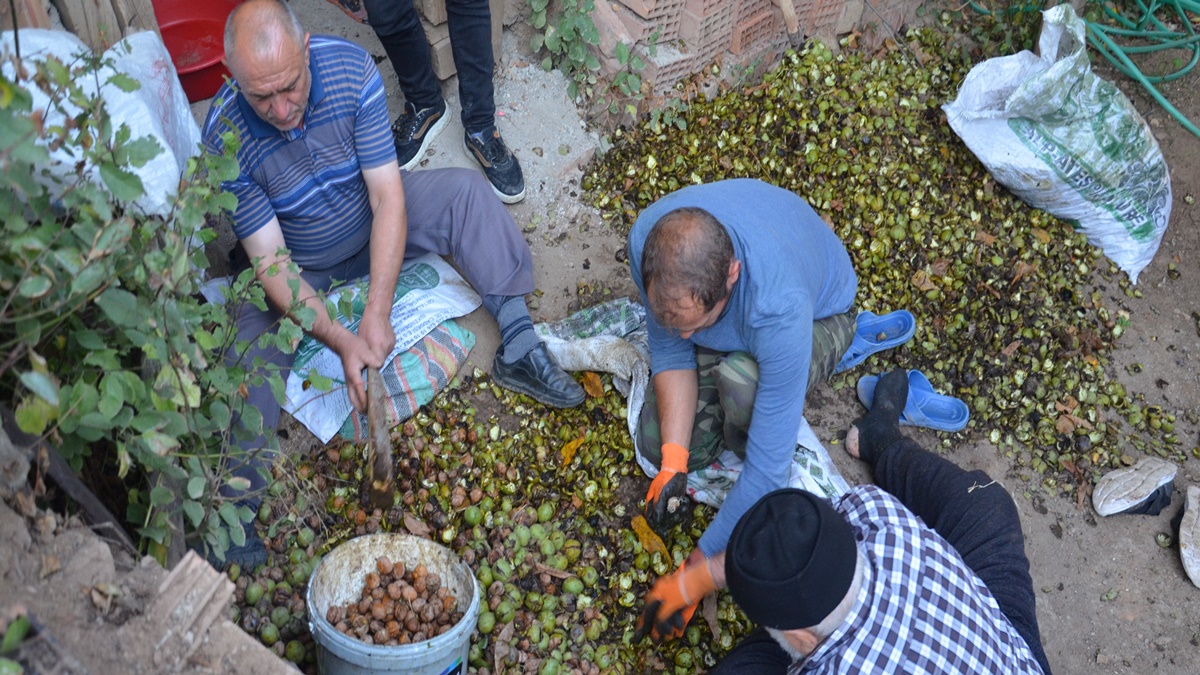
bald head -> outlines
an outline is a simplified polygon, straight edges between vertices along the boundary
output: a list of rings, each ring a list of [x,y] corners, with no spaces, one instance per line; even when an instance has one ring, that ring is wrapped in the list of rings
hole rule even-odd
[[[237,80],[237,71],[252,62],[275,56],[282,49],[304,48],[306,32],[288,3],[283,0],[249,0],[236,7],[228,17],[224,37],[224,47],[226,64]]]
[[[281,131],[291,131],[301,127],[305,118],[312,79],[309,64],[308,36],[286,2],[279,0],[249,0],[236,8],[227,21],[225,37],[225,61],[241,94],[260,118]]]

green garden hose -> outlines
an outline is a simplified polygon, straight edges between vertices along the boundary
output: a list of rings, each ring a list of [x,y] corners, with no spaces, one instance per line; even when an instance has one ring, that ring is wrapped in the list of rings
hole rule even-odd
[[[1188,73],[1200,60],[1200,35],[1196,32],[1188,13],[1200,16],[1200,0],[1151,0],[1148,4],[1140,0],[1123,0],[1123,10],[1114,9],[1112,1],[1097,5],[1106,21],[1085,20],[1088,42],[1118,70],[1143,86],[1150,95],[1188,131],[1200,138],[1200,129],[1166,99],[1155,85],[1177,79]],[[1191,52],[1191,58],[1168,74],[1148,77],[1131,59],[1129,55],[1144,54],[1170,49],[1185,49]],[[1181,26],[1182,31],[1169,29],[1157,15],[1161,10],[1172,13]],[[1024,11],[1037,11],[1037,6],[1023,4],[995,12],[1001,14],[1011,14]],[[977,12],[988,15],[994,12],[971,1],[969,5]]]

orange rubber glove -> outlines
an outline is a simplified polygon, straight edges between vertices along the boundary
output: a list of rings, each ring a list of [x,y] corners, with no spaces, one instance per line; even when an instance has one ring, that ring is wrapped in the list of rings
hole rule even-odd
[[[686,498],[687,472],[689,453],[685,447],[674,443],[665,443],[661,445],[662,460],[659,472],[651,482],[646,497],[646,517],[649,524],[656,530],[668,529],[682,520],[687,512],[679,500]],[[672,499],[676,500],[672,509]]]
[[[707,558],[702,563],[690,565],[685,561],[675,573],[658,579],[646,596],[644,610],[638,621],[634,639],[639,642],[648,633],[655,642],[683,636],[687,624],[695,612],[701,599],[717,589]]]

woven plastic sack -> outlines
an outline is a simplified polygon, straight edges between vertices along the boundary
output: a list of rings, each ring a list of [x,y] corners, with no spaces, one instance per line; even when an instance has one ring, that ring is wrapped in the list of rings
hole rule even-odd
[[[1014,55],[990,59],[974,67],[966,77],[955,100],[944,107],[950,125],[998,182],[1028,203],[1068,221],[1098,247],[1136,283],[1139,272],[1152,260],[1167,226],[1172,205],[1169,171],[1160,149],[1146,123],[1123,94],[1091,71],[1086,50],[1085,24],[1066,3],[1045,11],[1037,56],[1027,50]]]

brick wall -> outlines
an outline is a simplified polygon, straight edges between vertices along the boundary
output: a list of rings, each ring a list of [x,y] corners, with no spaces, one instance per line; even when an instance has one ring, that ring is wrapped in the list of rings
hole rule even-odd
[[[615,57],[615,44],[621,41],[639,51],[647,66],[641,74],[650,92],[659,97],[671,96],[677,82],[719,61],[726,73],[741,72],[754,65],[758,73],[778,59],[790,42],[779,2],[790,2],[795,13],[801,38],[817,37],[836,47],[836,36],[855,30],[862,32],[857,44],[872,50],[903,25],[912,21],[921,0],[596,0],[592,18],[601,36],[598,52],[604,74],[610,75],[621,67]],[[446,26],[445,0],[415,0],[430,40],[436,75],[444,80],[455,72]],[[500,36],[505,15],[528,17],[528,0],[490,0],[493,22],[493,48],[499,62]],[[651,57],[646,44],[653,33],[658,32],[657,53]]]

